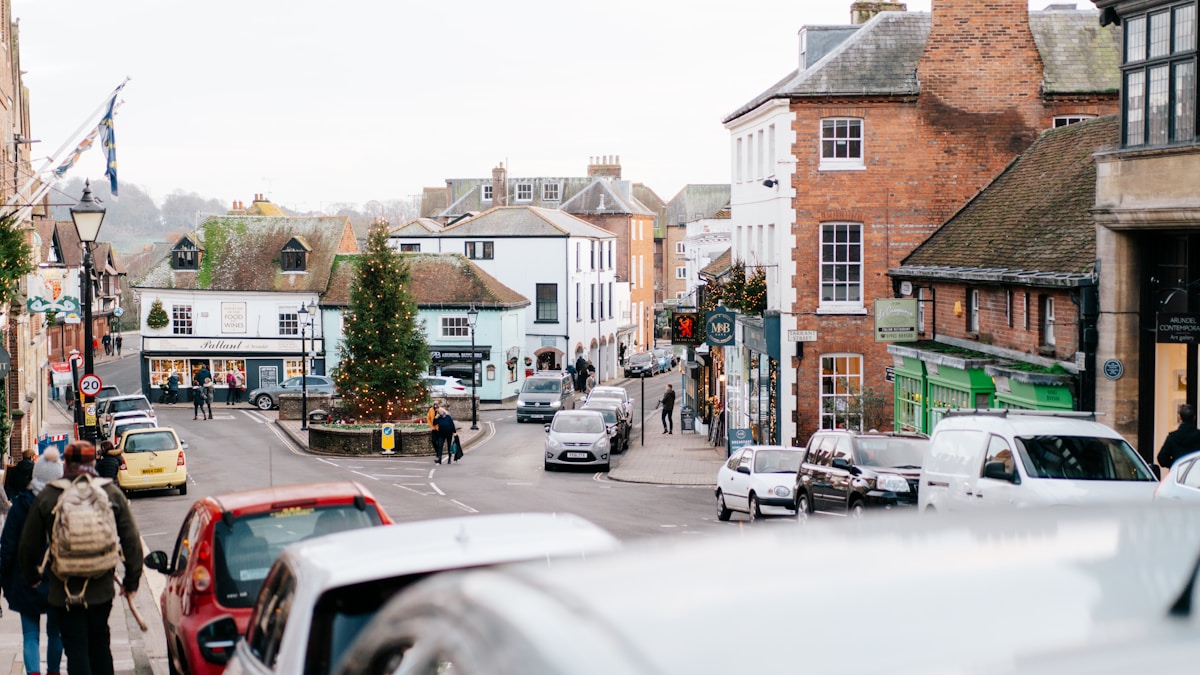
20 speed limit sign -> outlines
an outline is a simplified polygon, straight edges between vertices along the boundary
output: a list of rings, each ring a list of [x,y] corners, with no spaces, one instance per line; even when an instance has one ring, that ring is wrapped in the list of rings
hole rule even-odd
[[[94,396],[102,389],[102,381],[96,374],[89,374],[82,377],[79,384],[80,392],[87,396]]]

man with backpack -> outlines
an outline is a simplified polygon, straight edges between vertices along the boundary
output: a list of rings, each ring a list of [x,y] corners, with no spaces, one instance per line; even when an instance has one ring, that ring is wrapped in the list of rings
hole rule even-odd
[[[21,538],[18,552],[25,581],[33,586],[40,582],[42,569],[50,570],[49,604],[60,628],[69,672],[73,675],[112,675],[113,667],[108,624],[115,592],[116,567],[120,561],[124,568],[121,592],[131,601],[138,588],[142,572],[142,551],[139,534],[129,504],[120,489],[110,480],[96,477],[96,448],[87,441],[77,441],[68,445],[63,454],[65,477],[51,482],[39,493],[31,506]]]

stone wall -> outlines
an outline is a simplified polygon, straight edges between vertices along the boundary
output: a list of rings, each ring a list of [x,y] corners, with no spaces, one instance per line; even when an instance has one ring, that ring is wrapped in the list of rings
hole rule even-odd
[[[301,393],[288,393],[279,394],[279,420],[302,420],[303,397]],[[329,394],[310,393],[307,396],[307,408],[309,413],[315,410],[331,411],[333,397]]]
[[[318,454],[346,456],[358,456],[377,455],[381,453],[381,432],[380,428],[354,429],[341,429],[322,424],[309,424],[309,451]],[[418,429],[396,428],[396,439],[395,456],[430,456],[434,454],[431,439],[431,435],[428,429]]]

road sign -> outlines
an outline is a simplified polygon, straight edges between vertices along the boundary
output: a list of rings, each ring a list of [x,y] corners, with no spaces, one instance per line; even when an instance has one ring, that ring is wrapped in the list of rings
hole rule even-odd
[[[117,317],[122,317],[124,312],[122,308],[118,307],[113,310],[113,315]]]
[[[394,454],[395,441],[394,428],[394,424],[383,424],[381,432],[381,443],[383,450],[383,454]]]
[[[95,396],[102,389],[102,381],[97,375],[93,374],[84,375],[80,380],[79,385],[81,393],[87,396]]]
[[[817,341],[818,337],[817,331],[811,330],[788,330],[787,336],[789,342],[813,342]]]

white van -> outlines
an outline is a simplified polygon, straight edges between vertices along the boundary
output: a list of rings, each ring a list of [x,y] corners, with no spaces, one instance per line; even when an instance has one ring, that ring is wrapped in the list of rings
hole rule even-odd
[[[1157,473],[1114,429],[1095,421],[1093,413],[1004,410],[952,410],[936,425],[921,473],[917,507],[922,512],[1085,504],[1151,502],[1157,483]]]

